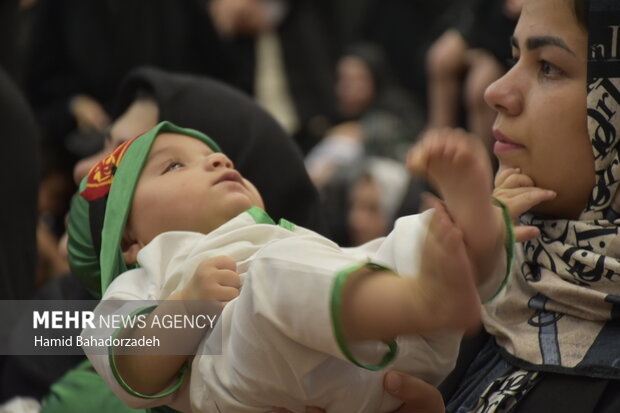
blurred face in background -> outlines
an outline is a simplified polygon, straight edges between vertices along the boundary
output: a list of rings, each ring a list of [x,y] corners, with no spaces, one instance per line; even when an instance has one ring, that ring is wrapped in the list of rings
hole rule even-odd
[[[340,110],[344,116],[355,117],[360,115],[369,108],[375,97],[375,88],[373,76],[367,65],[360,58],[351,56],[342,57],[337,66],[337,78],[336,93]]]
[[[356,246],[372,240],[386,235],[388,231],[387,227],[388,223],[382,208],[379,188],[376,182],[370,176],[364,176],[355,183],[351,191],[350,202],[350,206],[348,214],[348,223],[350,240],[352,245]]]
[[[74,167],[74,180],[78,186],[80,182],[94,164],[121,144],[126,141],[153,128],[159,121],[159,109],[154,99],[136,99],[119,118],[113,122],[106,137],[103,149],[99,152],[89,157],[80,160]]]

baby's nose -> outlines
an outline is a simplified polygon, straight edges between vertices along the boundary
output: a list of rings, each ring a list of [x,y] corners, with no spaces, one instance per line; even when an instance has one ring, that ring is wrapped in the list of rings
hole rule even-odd
[[[211,170],[221,168],[225,168],[234,169],[234,164],[228,157],[222,153],[214,153],[208,157],[207,162],[207,168]]]

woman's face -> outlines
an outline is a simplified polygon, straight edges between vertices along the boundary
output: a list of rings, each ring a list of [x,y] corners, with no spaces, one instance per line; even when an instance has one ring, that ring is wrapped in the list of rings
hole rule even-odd
[[[351,191],[351,203],[348,214],[348,220],[350,240],[352,245],[356,246],[386,235],[388,231],[388,223],[382,208],[381,201],[381,195],[378,184],[372,178],[362,178],[355,183]]]
[[[93,165],[124,142],[140,134],[148,131],[158,123],[159,119],[159,110],[157,103],[154,99],[136,99],[118,119],[114,121],[109,130],[109,134],[104,143],[104,148],[99,152],[89,157],[78,161],[74,168],[74,181],[78,185],[84,176],[86,176]]]
[[[338,79],[336,87],[336,93],[338,100],[340,109],[344,115],[354,117],[359,115],[369,108],[375,96],[375,88],[372,73],[364,61],[357,57],[351,56],[347,56],[340,60],[337,67],[337,73]]]
[[[587,129],[586,94],[587,58],[587,33],[577,22],[570,0],[526,0],[518,23],[515,29],[512,50],[516,63],[509,72],[489,87],[484,95],[487,103],[498,112],[493,129],[497,140],[494,150],[501,167],[520,168],[523,173],[531,177],[538,187],[557,191],[556,199],[539,205],[532,210],[550,217],[573,219],[578,217],[586,205],[595,184],[594,159]]]

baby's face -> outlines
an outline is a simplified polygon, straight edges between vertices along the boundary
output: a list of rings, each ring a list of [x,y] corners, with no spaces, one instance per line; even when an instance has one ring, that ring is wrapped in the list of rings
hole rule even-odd
[[[262,199],[256,188],[236,171],[232,162],[225,154],[215,152],[202,141],[188,136],[170,133],[162,133],[155,140],[135,191],[126,233],[131,239],[145,245],[162,232],[180,230],[208,233],[252,206],[264,207]]]

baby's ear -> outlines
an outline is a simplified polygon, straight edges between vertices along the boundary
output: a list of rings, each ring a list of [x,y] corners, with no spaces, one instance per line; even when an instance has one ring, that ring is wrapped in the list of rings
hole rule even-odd
[[[144,245],[133,237],[129,228],[126,228],[121,243],[121,248],[124,261],[129,266],[137,263],[137,255]]]

